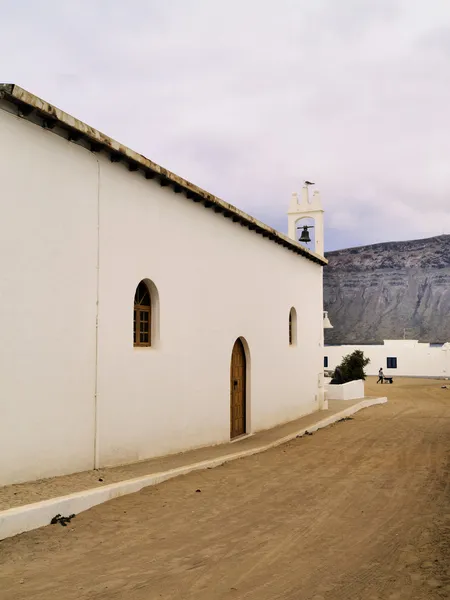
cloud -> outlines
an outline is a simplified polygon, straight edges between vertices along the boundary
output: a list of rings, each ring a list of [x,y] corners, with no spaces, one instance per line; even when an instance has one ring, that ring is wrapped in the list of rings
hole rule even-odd
[[[304,178],[317,181],[326,211],[327,248],[395,239],[406,239],[450,232],[450,110],[450,6],[447,0],[322,0],[311,2],[304,0],[171,0],[164,3],[151,0],[107,1],[64,3],[50,0],[14,2],[3,0],[0,36],[8,51],[0,59],[2,78],[21,85],[195,183],[284,231],[287,225],[285,214],[292,191],[298,191]]]

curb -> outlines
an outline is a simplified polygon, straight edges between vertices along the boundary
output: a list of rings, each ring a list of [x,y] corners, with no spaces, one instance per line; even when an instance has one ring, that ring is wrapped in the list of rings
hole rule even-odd
[[[387,402],[387,398],[367,398],[357,404],[304,428],[265,445],[176,468],[107,485],[100,488],[90,489],[79,492],[5,510],[0,511],[0,540],[48,525],[53,517],[58,513],[63,515],[78,514],[100,504],[121,496],[137,492],[146,487],[159,484],[169,479],[196,471],[219,466],[230,461],[260,453],[283,444],[305,434],[306,431],[313,432],[330,425],[365,408]]]

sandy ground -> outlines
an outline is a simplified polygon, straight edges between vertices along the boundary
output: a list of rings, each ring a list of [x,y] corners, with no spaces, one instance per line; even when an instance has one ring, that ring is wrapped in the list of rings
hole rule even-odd
[[[360,402],[360,400],[352,401],[330,401],[328,410],[315,412],[295,420],[270,429],[223,444],[199,448],[181,453],[158,457],[120,466],[103,468],[17,484],[0,487],[0,511],[61,496],[99,487],[133,478],[145,476],[200,462],[266,446],[273,442],[283,439],[311,426]]]
[[[50,526],[0,542],[0,599],[161,599],[350,600],[450,598],[450,390],[441,390],[442,382],[397,379],[395,385],[382,387],[391,402],[362,411],[353,418],[270,451],[216,468],[188,475],[99,506],[77,516],[68,527]],[[372,380],[366,387],[369,395],[382,394]]]

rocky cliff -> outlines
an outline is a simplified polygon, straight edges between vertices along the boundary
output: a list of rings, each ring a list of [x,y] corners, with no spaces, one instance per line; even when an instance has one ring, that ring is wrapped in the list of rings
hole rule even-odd
[[[328,311],[334,329],[325,331],[325,343],[378,343],[385,339],[418,339],[425,342],[450,342],[450,234],[432,238],[403,242],[392,242],[335,251],[326,254],[330,264],[324,268],[324,309]]]

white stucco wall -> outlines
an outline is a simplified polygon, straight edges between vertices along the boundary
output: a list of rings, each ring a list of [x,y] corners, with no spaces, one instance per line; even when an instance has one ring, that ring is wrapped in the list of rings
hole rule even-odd
[[[370,358],[370,364],[365,368],[367,375],[377,375],[380,367],[382,367],[385,375],[394,376],[441,377],[450,377],[450,351],[445,351],[440,347],[431,346],[427,343],[420,343],[416,340],[385,340],[382,345],[357,345],[325,346],[324,355],[328,357],[328,368],[333,369],[341,362],[343,357],[358,349],[363,351],[365,356]],[[397,369],[387,369],[387,357],[397,357]]]
[[[250,357],[248,429],[254,431],[293,419],[316,408],[317,378],[321,368],[321,268],[225,219],[179,195],[105,160],[102,164],[101,203],[99,406],[99,460],[101,464],[111,464],[229,440],[229,371],[231,352],[235,340],[241,336],[247,341]],[[160,339],[157,348],[133,348],[131,337],[132,306],[135,286],[143,278],[150,278],[158,288],[160,300]],[[288,346],[288,319],[291,306],[297,309],[298,342],[296,347]],[[304,285],[312,293],[304,295]]]
[[[0,399],[0,483],[21,481],[91,468],[93,464],[96,292],[97,205],[96,185],[98,168],[89,153],[49,132],[0,110]]]
[[[4,417],[0,421],[0,483],[7,483],[137,460],[229,440],[229,375],[232,346],[238,337],[244,337],[249,354],[247,431],[254,432],[301,416],[318,408],[318,381],[323,371],[322,320],[322,268],[155,182],[101,155],[96,155],[40,127],[0,110],[2,183],[0,236],[1,290],[0,390]],[[132,340],[133,299],[137,283],[147,277],[157,286],[160,303],[159,342],[152,348],[134,348]],[[288,345],[288,319],[291,306],[297,308],[298,346]],[[98,352],[96,356],[97,260],[99,257]]]
[[[341,384],[332,384],[331,386],[329,382],[326,386],[326,392],[328,400],[352,400],[362,398],[364,398],[364,380],[356,380]]]

